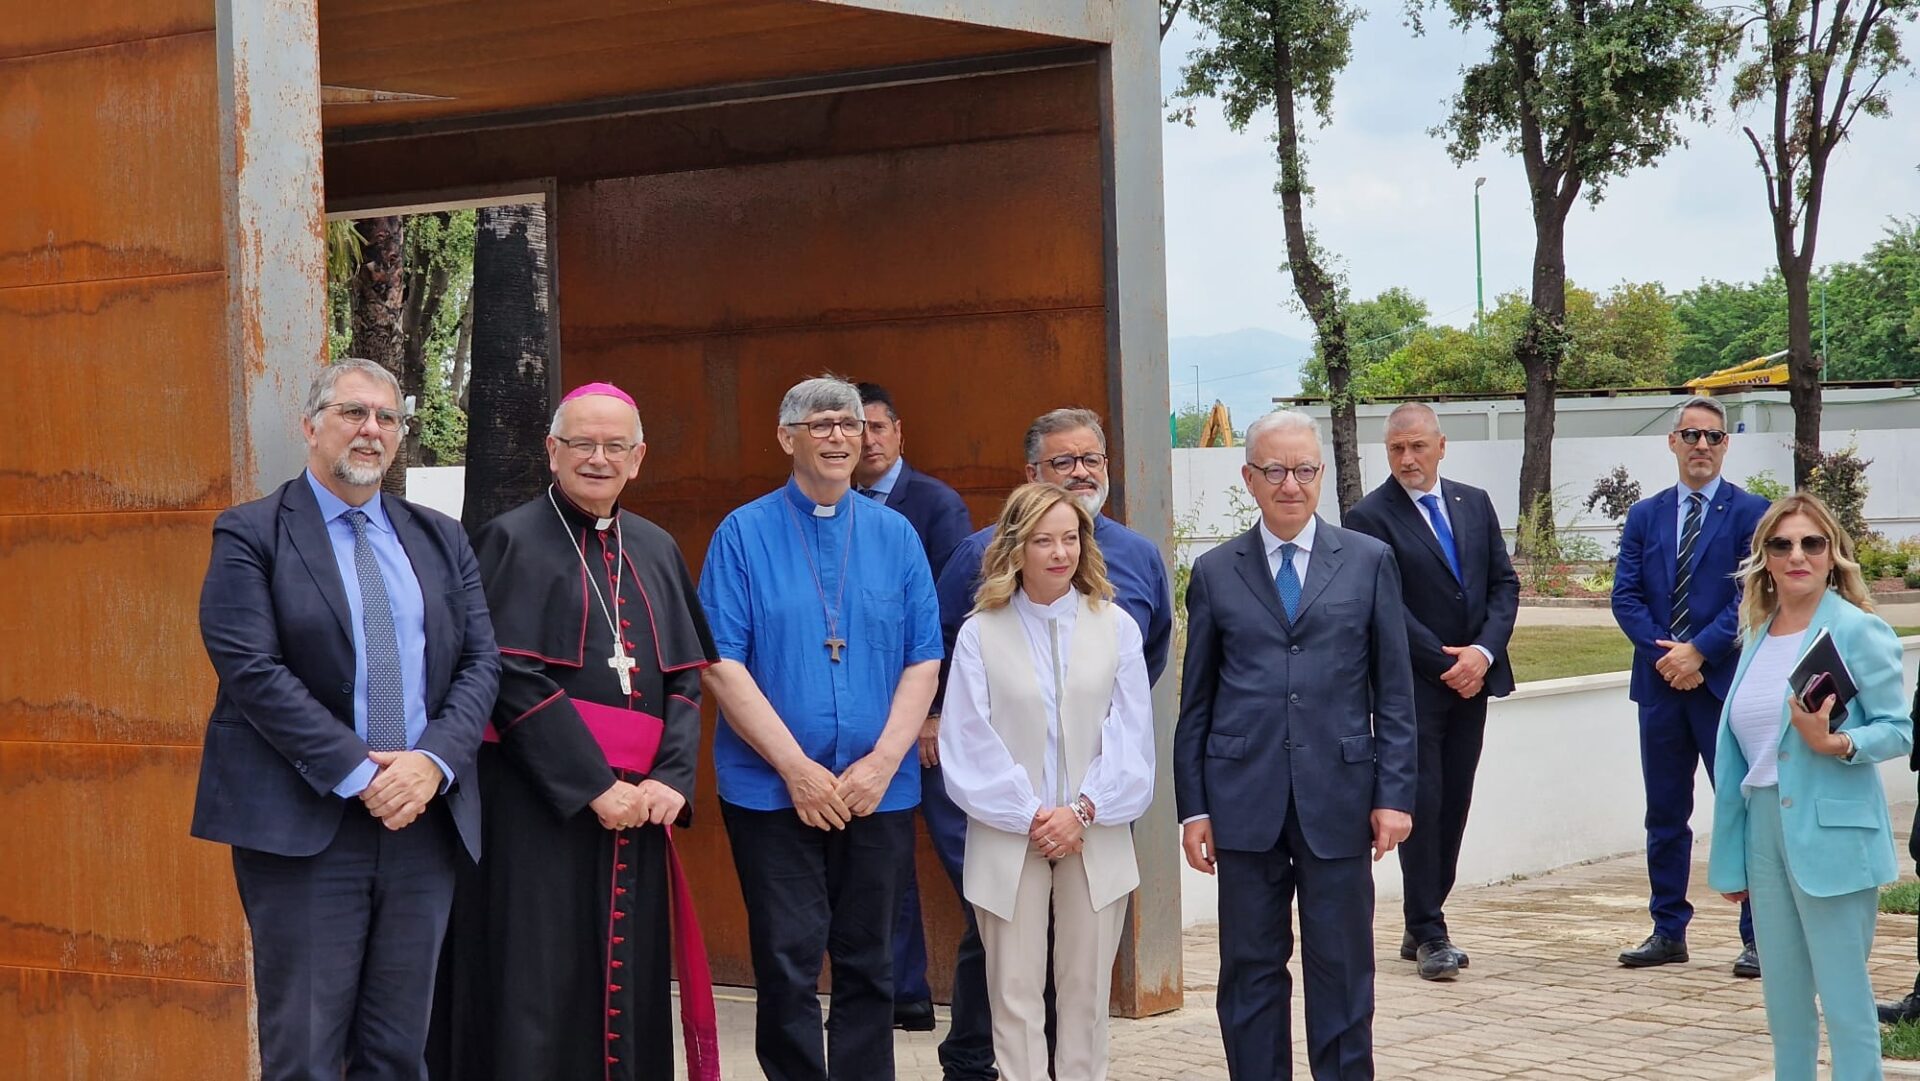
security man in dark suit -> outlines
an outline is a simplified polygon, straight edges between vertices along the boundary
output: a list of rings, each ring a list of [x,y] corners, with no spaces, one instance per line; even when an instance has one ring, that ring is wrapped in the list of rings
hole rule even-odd
[[[310,450],[306,471],[264,498],[231,508],[218,516],[200,606],[201,632],[219,684],[206,735],[192,834],[232,846],[236,882],[252,938],[263,1081],[386,1081],[422,1077],[437,958],[449,915],[457,859],[478,859],[481,829],[474,760],[498,685],[499,658],[474,555],[458,522],[379,492],[405,423],[394,376],[367,360],[344,360],[317,373],[301,423]]]
[[[1452,980],[1469,960],[1452,942],[1443,907],[1452,888],[1485,733],[1489,698],[1509,695],[1515,686],[1506,648],[1516,622],[1519,587],[1491,501],[1485,491],[1438,475],[1447,444],[1435,412],[1423,403],[1403,403],[1388,416],[1385,435],[1390,477],[1344,517],[1343,524],[1391,545],[1400,568],[1419,728],[1419,779],[1414,816],[1418,825],[1398,851],[1403,876],[1405,928],[1401,956],[1418,962],[1418,974],[1425,980]]]
[[[1291,1077],[1291,910],[1298,895],[1308,1056],[1315,1081],[1372,1080],[1374,882],[1367,855],[1378,861],[1415,830],[1416,718],[1400,577],[1392,549],[1372,537],[1328,524],[1314,514],[1325,473],[1318,427],[1306,414],[1282,411],[1258,418],[1248,428],[1243,478],[1261,513],[1255,527],[1194,561],[1187,596],[1189,618],[1180,712],[1173,743],[1175,795],[1188,865],[1218,876],[1221,968],[1217,1003],[1230,1076],[1237,1081]]]

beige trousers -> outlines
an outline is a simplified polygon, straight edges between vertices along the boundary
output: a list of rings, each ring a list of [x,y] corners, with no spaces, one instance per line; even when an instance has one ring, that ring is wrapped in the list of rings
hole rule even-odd
[[[1044,996],[1049,901],[1054,923],[1053,963],[1057,1014],[1056,1081],[1105,1081],[1108,1075],[1109,1005],[1113,967],[1128,905],[1124,897],[1094,912],[1082,858],[1078,854],[1053,862],[1030,851],[1021,872],[1013,920],[1005,920],[975,906],[978,926],[985,950],[995,1056],[1002,1081],[1047,1081],[1048,1057],[1044,1028]]]

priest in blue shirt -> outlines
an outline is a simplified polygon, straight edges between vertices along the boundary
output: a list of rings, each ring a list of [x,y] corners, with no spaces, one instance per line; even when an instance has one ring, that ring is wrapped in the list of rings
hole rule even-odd
[[[756,1053],[763,1073],[773,1081],[892,1078],[892,938],[901,860],[911,858],[911,812],[919,800],[918,738],[935,692],[943,649],[933,580],[918,537],[906,518],[850,489],[866,423],[856,387],[830,375],[800,382],[782,400],[776,438],[793,463],[785,486],[735,510],[721,523],[708,550],[698,589],[720,659],[703,676],[725,722],[715,733],[714,757],[719,796],[744,899],[757,994]],[[823,953],[832,964],[832,1017],[823,1048],[817,986]]]

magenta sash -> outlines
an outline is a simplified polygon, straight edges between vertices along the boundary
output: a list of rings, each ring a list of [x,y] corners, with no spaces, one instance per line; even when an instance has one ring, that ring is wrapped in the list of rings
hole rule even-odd
[[[688,881],[669,825],[666,829],[674,952],[681,989],[680,1009],[689,1081],[720,1081],[716,1010],[712,991],[710,966]],[[643,773],[651,770],[664,727],[663,719],[647,713],[569,699],[613,767]],[[484,742],[500,742],[498,733],[490,722],[483,735]]]

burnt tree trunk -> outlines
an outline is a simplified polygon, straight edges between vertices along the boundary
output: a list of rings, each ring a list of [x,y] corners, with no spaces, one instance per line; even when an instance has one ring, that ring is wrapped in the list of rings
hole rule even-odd
[[[405,303],[404,220],[397,216],[362,219],[355,224],[363,239],[361,266],[352,280],[352,354],[379,364],[393,374],[400,383],[403,409],[408,391],[405,376],[405,332],[403,326]],[[400,450],[382,482],[383,491],[404,497],[407,467],[412,463],[407,437],[402,439]]]
[[[550,271],[547,258],[547,223],[544,203],[481,208],[477,215],[473,288],[470,301],[473,318],[470,368],[468,433],[463,524],[470,530],[539,493],[548,481],[544,444],[550,409]]]

